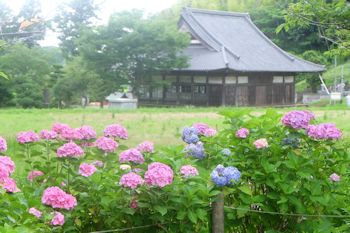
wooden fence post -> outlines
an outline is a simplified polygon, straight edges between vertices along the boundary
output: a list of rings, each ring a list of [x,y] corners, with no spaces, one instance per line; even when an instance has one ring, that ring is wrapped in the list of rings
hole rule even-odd
[[[213,202],[212,209],[212,233],[224,233],[224,195],[223,190],[221,193],[217,195],[215,202]]]

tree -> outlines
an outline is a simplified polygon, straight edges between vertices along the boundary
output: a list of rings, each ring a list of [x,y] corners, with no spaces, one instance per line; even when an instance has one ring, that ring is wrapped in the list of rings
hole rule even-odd
[[[86,66],[93,69],[100,79],[108,83],[115,83],[111,86],[114,90],[124,84],[128,84],[132,86],[136,95],[141,81],[149,78],[156,73],[174,68],[181,68],[186,66],[187,58],[179,54],[188,45],[189,39],[187,35],[179,32],[175,25],[169,25],[167,21],[156,19],[144,19],[142,11],[128,11],[112,15],[107,26],[101,26],[92,30],[86,30],[79,42],[79,50],[84,59],[89,64]],[[106,90],[110,91],[111,87]]]
[[[18,25],[15,21],[15,18],[12,11],[11,10],[3,0],[0,0],[0,32],[1,34],[6,33],[12,33],[17,31],[18,29]],[[10,38],[2,36],[1,40],[7,41],[12,38]]]
[[[310,88],[313,93],[316,93],[319,88],[321,84],[319,77],[317,73],[306,73],[304,74],[300,74],[297,76],[297,80],[304,80],[305,78],[307,85],[307,87]],[[315,63],[320,64],[328,64],[328,61],[324,55],[319,51],[311,50],[307,51],[305,51],[301,56],[302,58]]]
[[[317,27],[318,32],[318,36],[330,44],[331,50],[331,54],[336,54],[344,56],[350,56],[350,13],[349,2],[345,0],[322,1],[318,0],[298,0],[293,3],[291,3],[285,13],[285,23],[278,28],[288,31],[294,28],[306,28]]]
[[[62,5],[61,6],[58,14],[55,16],[54,21],[56,24],[55,31],[59,33],[58,37],[61,41],[60,46],[65,57],[68,58],[78,55],[78,49],[76,44],[76,40],[80,37],[80,33],[83,28],[91,26],[93,20],[96,19],[96,14],[97,6],[95,5],[93,0],[71,0],[71,1]]]
[[[29,48],[22,44],[18,44],[14,45],[8,45],[2,52],[3,54],[0,58],[0,70],[4,71],[10,77],[6,84],[7,92],[11,94],[15,105],[26,107],[43,107],[43,96],[47,78],[50,72],[50,65],[47,61],[40,48]],[[4,105],[8,103],[1,103]]]

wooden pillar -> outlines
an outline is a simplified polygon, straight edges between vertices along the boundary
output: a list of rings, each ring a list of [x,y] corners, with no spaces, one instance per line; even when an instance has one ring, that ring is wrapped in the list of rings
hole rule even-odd
[[[191,105],[194,105],[194,75],[191,75]]]
[[[210,98],[209,93],[209,83],[208,85],[209,81],[209,76],[207,72],[206,79],[206,95],[207,101],[206,105],[209,106],[209,96]]]
[[[225,74],[222,81],[222,106],[225,106],[226,104],[226,79],[227,73],[225,73]]]
[[[222,191],[221,193],[217,195],[216,199],[212,206],[213,207],[212,212],[212,233],[224,233],[224,194]]]

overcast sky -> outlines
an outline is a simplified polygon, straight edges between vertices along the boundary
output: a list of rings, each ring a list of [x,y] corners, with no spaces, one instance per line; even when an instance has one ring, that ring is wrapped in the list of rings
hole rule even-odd
[[[99,5],[100,9],[99,16],[103,22],[107,22],[109,16],[112,12],[119,11],[127,10],[135,8],[142,9],[148,14],[156,13],[171,6],[175,3],[176,0],[94,0]],[[68,1],[69,0],[40,0],[42,8],[43,15],[46,20],[50,20],[55,13],[57,8],[60,3]],[[45,40],[41,42],[41,46],[58,46],[58,41],[55,34],[52,32],[48,31]],[[18,12],[25,0],[10,0],[5,3],[16,12]]]

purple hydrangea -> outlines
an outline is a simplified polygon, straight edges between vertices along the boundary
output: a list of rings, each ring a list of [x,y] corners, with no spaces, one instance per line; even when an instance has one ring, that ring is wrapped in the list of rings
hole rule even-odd
[[[196,128],[192,127],[186,127],[183,129],[182,136],[183,141],[189,144],[193,144],[198,142],[199,141],[198,130]]]
[[[198,142],[195,144],[188,144],[190,145],[186,146],[185,151],[187,154],[187,155],[198,159],[202,159],[206,156],[205,153],[204,147],[202,142]]]
[[[215,184],[216,185],[220,187],[233,185],[234,184],[239,180],[241,175],[240,171],[236,168],[231,166],[227,167],[224,167],[223,165],[219,165],[212,171],[211,175],[211,179]]]
[[[315,118],[314,114],[308,111],[305,111],[295,110],[287,113],[283,116],[281,120],[284,125],[295,129],[306,129],[308,126],[311,120],[315,119]]]
[[[336,128],[335,124],[329,123],[321,123],[323,124],[315,125],[309,125],[307,128],[307,132],[308,136],[314,139],[339,139],[342,135],[341,131],[337,128]]]
[[[247,138],[250,132],[249,131],[247,128],[240,128],[240,129],[236,131],[235,135],[237,138],[241,138],[242,139]]]
[[[222,149],[221,153],[226,156],[231,156],[232,154],[231,150],[229,148],[226,148]]]
[[[1,137],[0,138],[0,154],[2,152],[6,152],[7,150],[7,143],[5,139]]]
[[[81,140],[88,140],[95,139],[96,137],[96,132],[93,128],[93,127],[86,125],[81,126],[80,128],[76,129],[80,134],[81,136]]]

